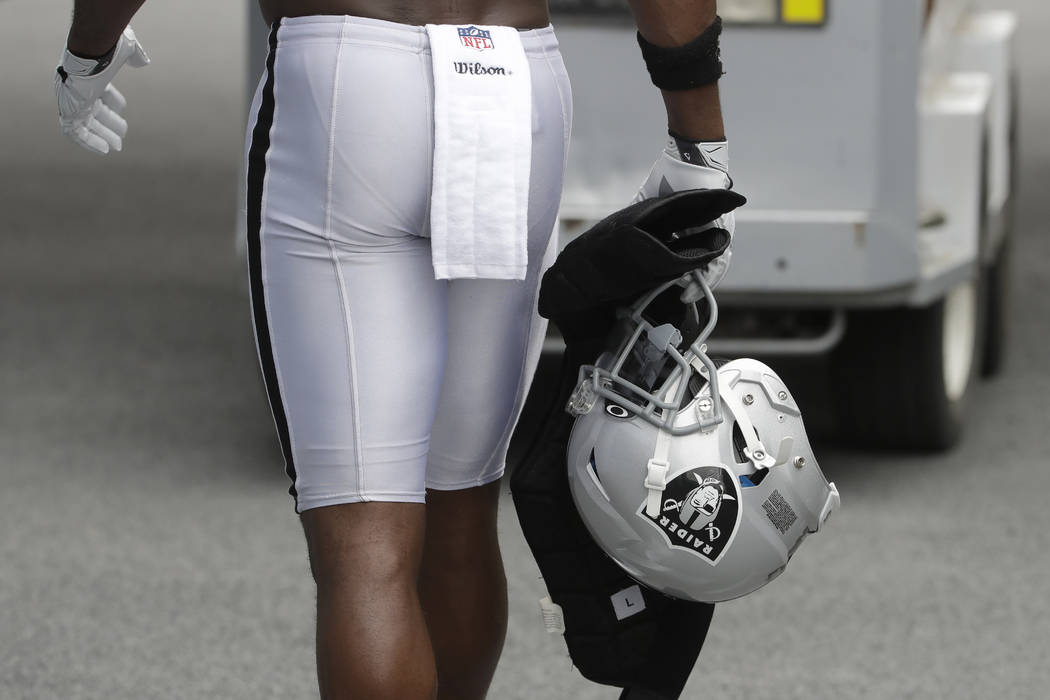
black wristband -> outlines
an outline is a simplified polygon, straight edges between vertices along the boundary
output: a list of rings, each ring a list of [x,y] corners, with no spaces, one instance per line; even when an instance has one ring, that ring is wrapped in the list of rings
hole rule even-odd
[[[654,85],[665,90],[685,90],[715,83],[723,76],[723,66],[720,59],[719,38],[722,31],[722,19],[716,16],[715,21],[697,37],[684,45],[676,47],[660,47],[651,43],[638,33],[637,38],[645,63]]]
[[[85,56],[69,50],[69,53],[78,58],[84,60],[93,60],[97,62],[96,65],[89,75],[90,76],[96,75],[106,69],[112,61],[115,55],[119,41],[111,49],[101,56]]]

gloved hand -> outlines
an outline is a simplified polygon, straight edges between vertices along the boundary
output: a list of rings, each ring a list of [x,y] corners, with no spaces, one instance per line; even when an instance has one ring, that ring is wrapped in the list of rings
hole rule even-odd
[[[113,49],[106,55],[97,59],[77,57],[65,49],[56,72],[55,84],[59,113],[59,120],[63,133],[86,149],[105,155],[111,149],[121,151],[123,138],[127,131],[127,122],[120,116],[127,102],[110,81],[125,63],[141,68],[151,62],[129,26],[124,31]]]
[[[692,189],[730,189],[733,183],[728,175],[728,145],[726,141],[716,142],[697,142],[686,140],[671,134],[667,145],[654,164],[647,178],[633,201],[638,202],[649,198],[666,196],[672,193]],[[712,288],[725,277],[733,253],[728,246],[723,254],[708,263],[702,273],[706,282]],[[731,210],[707,226],[724,229],[729,233],[731,246],[735,228],[735,218]]]

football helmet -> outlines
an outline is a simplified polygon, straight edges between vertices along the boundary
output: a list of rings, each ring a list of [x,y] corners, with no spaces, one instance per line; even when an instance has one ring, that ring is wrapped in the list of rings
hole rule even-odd
[[[694,272],[654,289],[620,314],[620,321],[605,351],[593,365],[584,365],[566,410],[576,416],[567,450],[569,485],[579,514],[598,545],[635,580],[671,596],[701,602],[719,602],[749,594],[779,575],[805,536],[818,530],[841,501],[836,487],[823,476],[807,438],[798,405],[777,373],[755,359],[735,359],[718,367],[707,354],[705,343],[717,321],[717,305],[703,276]],[[670,308],[685,311],[676,325],[656,318]],[[700,299],[706,299],[706,323],[700,318]]]

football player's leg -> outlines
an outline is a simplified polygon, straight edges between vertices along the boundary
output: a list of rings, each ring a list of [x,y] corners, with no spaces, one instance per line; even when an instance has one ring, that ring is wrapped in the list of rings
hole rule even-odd
[[[288,429],[288,464],[306,536],[317,589],[317,651],[322,697],[429,698],[435,681],[431,651],[416,592],[424,523],[424,477],[428,436],[435,409],[444,357],[444,288],[432,279],[429,255],[352,253],[324,242],[309,246],[299,239],[290,251],[279,252],[282,241],[272,240],[266,245],[271,343],[282,406]]]
[[[332,432],[309,443],[313,471],[300,466],[300,505],[302,520],[317,588],[317,662],[322,697],[430,698],[436,684],[433,655],[417,592],[425,519],[423,484],[428,435],[433,416],[443,357],[443,289],[430,278],[430,284],[416,290],[411,281],[429,273],[429,254],[415,263],[424,270],[410,271],[411,256],[378,256],[357,255],[342,264],[352,310],[345,325],[338,316],[332,323],[344,330],[355,325],[354,343],[345,345],[350,372],[317,377],[326,387],[315,386],[313,394],[323,402],[328,392],[342,393],[345,410],[329,405],[329,415],[315,415],[318,430],[325,433],[327,421]],[[351,386],[351,396],[338,385]],[[374,274],[383,279],[368,280]]]
[[[425,479],[428,439],[439,392],[445,352],[445,284],[434,281],[428,242],[421,238],[429,189],[425,148],[429,132],[421,58],[414,48],[383,50],[377,60],[374,41],[350,42],[343,17],[283,21],[272,42],[266,77],[256,99],[249,155],[249,239],[254,317],[268,391],[305,532],[318,593],[317,650],[321,691],[324,697],[431,698],[436,683],[432,654],[415,587],[423,542]],[[376,79],[377,67],[390,71],[394,77]]]
[[[552,237],[558,208],[571,111],[571,98],[560,58],[554,49],[538,59],[530,55],[535,115],[529,205],[529,269],[525,280],[455,280],[449,285],[448,356],[427,468],[428,504],[427,525],[420,590],[438,666],[440,698],[483,698],[498,661],[506,629],[506,584],[496,532],[499,480],[503,472],[510,437],[522,407],[541,350],[546,323],[535,313],[539,279],[556,252]]]
[[[282,291],[270,295],[270,334],[283,407],[274,410],[287,416],[288,466],[293,478],[317,588],[317,658],[322,697],[431,698],[435,681],[432,655],[416,592],[424,523],[424,478],[426,443],[442,367],[433,361],[444,353],[428,326],[430,319],[441,319],[441,308],[427,308],[422,299],[442,300],[432,288],[394,301],[381,286],[347,292],[326,259],[327,243],[313,248],[300,244],[278,261],[277,245],[267,245],[269,286],[280,286]],[[352,310],[380,306],[392,317],[409,307],[427,315],[415,324],[420,335],[397,333],[370,318],[372,312]],[[403,285],[413,277],[401,267],[387,270],[389,279]],[[345,263],[346,277],[367,278],[368,273],[356,274]],[[344,294],[352,311],[344,315]]]
[[[484,698],[501,653],[507,622],[507,587],[497,536],[496,518],[500,482],[496,481],[479,487],[451,491],[429,490],[427,495],[426,538],[419,581],[419,595],[426,617],[439,675],[439,698],[465,700]]]
[[[310,509],[301,514],[317,591],[317,667],[321,698],[354,697],[397,700],[432,698],[437,682],[432,650],[416,587],[423,542],[424,504],[384,502],[363,502]]]
[[[427,482],[427,525],[420,590],[438,666],[440,698],[459,699],[483,698],[493,675],[502,647],[507,621],[506,584],[496,531],[499,484],[504,468],[509,440],[538,360],[546,324],[535,314],[535,281],[456,280],[449,287],[449,355],[438,413],[432,433]],[[536,252],[537,259],[544,259],[542,249]]]

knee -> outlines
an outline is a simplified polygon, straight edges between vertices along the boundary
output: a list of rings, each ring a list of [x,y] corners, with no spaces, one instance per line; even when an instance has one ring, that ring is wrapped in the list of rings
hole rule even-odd
[[[460,491],[428,491],[427,526],[425,544],[424,564],[431,576],[437,570],[452,572],[462,570],[488,569],[500,563],[500,553],[497,529],[497,519],[499,484],[495,482],[484,486]]]
[[[383,589],[400,584],[413,585],[419,570],[423,542],[424,512],[421,504],[391,503],[359,503],[305,511],[302,519],[313,577],[319,589],[342,588],[354,586]]]
[[[481,595],[480,591],[485,591],[484,596],[506,591],[506,577],[498,542],[494,534],[469,542],[465,541],[433,543],[428,542],[420,574],[420,590],[434,592],[456,591],[469,594],[468,598]]]
[[[376,591],[390,591],[406,589],[415,585],[420,565],[418,559],[408,556],[401,552],[390,551],[380,548],[349,553],[342,550],[321,548],[311,552],[310,561],[312,576],[319,590],[339,590],[358,589]]]

